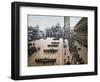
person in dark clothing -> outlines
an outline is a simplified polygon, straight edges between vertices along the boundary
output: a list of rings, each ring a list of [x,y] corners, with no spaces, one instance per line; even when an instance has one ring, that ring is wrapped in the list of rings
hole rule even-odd
[[[84,64],[84,61],[81,56],[80,60],[80,64]]]
[[[68,60],[66,64],[68,65],[72,64],[70,62],[70,57],[68,55]]]

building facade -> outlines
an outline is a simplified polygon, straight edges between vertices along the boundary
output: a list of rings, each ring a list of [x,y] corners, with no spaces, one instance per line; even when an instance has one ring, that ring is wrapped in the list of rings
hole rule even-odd
[[[88,36],[88,18],[86,17],[85,17],[81,18],[81,20],[75,25],[74,29],[75,35],[72,37],[84,46],[85,47],[87,47],[88,42],[87,44]]]

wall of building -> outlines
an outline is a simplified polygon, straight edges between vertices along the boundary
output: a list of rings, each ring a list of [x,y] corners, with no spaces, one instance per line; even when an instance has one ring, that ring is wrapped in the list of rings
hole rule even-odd
[[[87,22],[88,24],[88,18],[84,17],[75,25],[75,26],[74,30],[75,34],[72,38],[74,38],[76,40],[85,47],[87,48],[88,43],[87,42],[88,36],[87,38],[88,34],[87,31],[88,33],[88,27]]]

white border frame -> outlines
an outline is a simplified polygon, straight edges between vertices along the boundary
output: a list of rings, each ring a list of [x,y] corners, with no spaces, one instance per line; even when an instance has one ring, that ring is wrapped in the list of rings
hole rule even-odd
[[[35,75],[51,74],[67,73],[71,73],[84,72],[94,72],[94,11],[90,10],[81,10],[73,9],[75,10],[71,9],[64,9],[48,8],[50,9],[46,8],[30,7],[24,7],[24,6],[22,7],[21,5],[20,10],[20,76]],[[66,66],[68,65],[55,66],[35,67],[27,67],[27,14],[31,14],[35,15],[33,14],[37,15],[36,14],[40,15],[38,14],[43,15],[51,15],[66,16],[81,16],[88,17],[88,40],[90,40],[88,44],[88,64],[82,65],[72,65],[68,66],[70,65]]]

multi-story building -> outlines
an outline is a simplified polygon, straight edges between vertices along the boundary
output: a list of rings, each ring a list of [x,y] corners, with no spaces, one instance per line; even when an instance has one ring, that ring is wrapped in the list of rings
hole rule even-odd
[[[74,34],[73,38],[83,45],[85,47],[87,47],[87,43],[88,33],[87,34],[88,30],[88,18],[86,17],[85,17],[81,18],[81,20],[75,25],[74,29],[75,35]]]
[[[29,26],[28,29],[28,41],[36,40],[44,37],[44,33],[41,29],[40,31],[38,24],[36,27]]]

